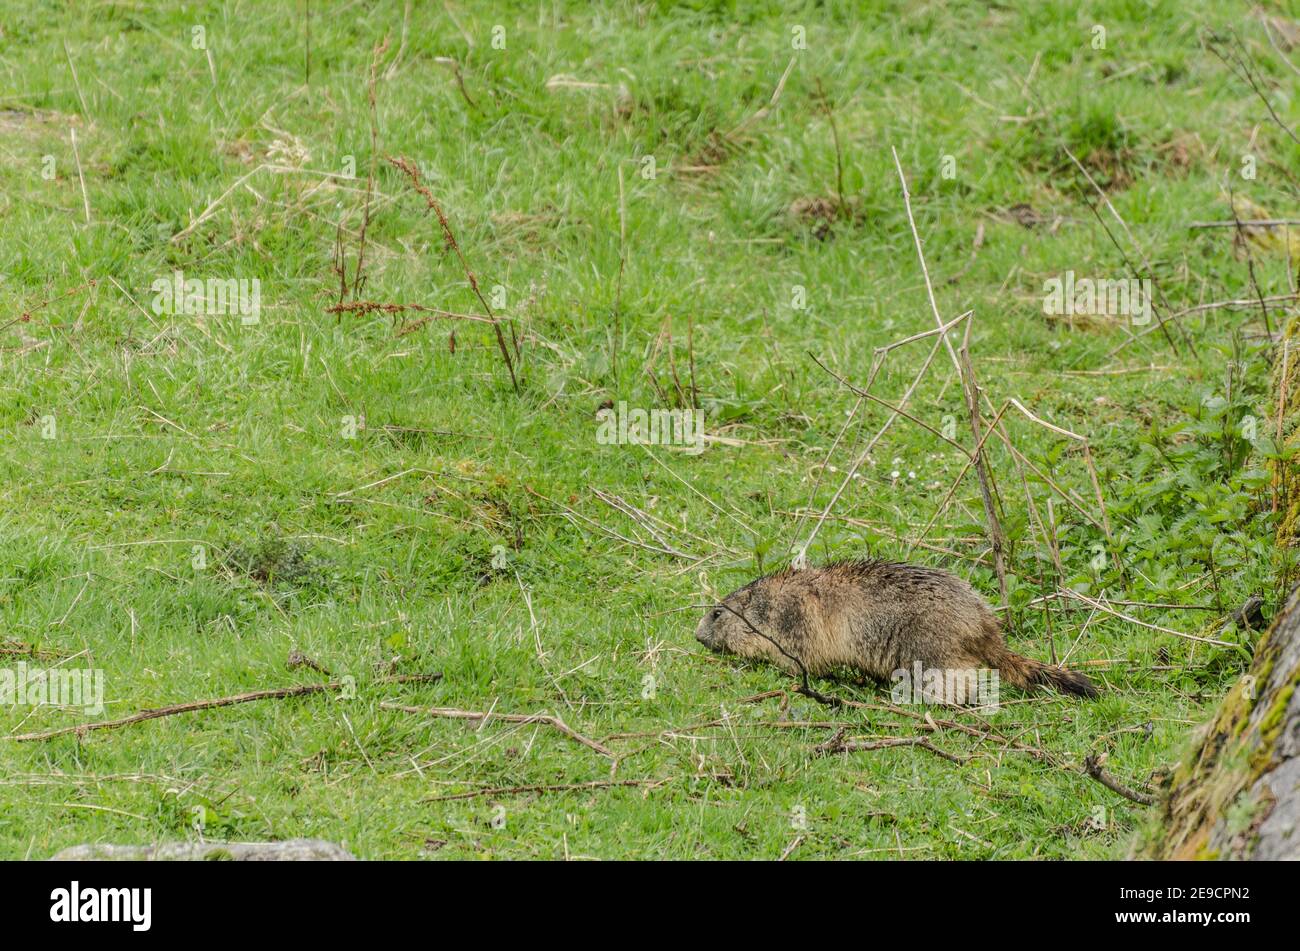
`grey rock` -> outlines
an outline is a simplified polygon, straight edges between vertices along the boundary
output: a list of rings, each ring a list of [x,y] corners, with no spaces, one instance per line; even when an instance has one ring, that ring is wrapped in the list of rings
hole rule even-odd
[[[174,842],[149,845],[82,844],[64,849],[52,857],[50,861],[356,861],[355,856],[337,844],[317,839],[294,839],[281,842]]]

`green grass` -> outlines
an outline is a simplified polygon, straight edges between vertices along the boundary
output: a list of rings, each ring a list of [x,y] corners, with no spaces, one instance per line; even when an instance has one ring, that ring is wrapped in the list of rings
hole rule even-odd
[[[1046,660],[1050,620],[1031,600],[1058,585],[1035,519],[1052,497],[1065,587],[1122,600],[1213,609],[1122,608],[1145,623],[1206,635],[1253,590],[1278,599],[1266,423],[1253,443],[1238,436],[1243,416],[1267,417],[1269,363],[1258,308],[1208,310],[1183,318],[1178,353],[1156,332],[1129,343],[1116,321],[1051,321],[1041,311],[1043,281],[1062,274],[1135,277],[1086,205],[1094,196],[1063,154],[1066,146],[1093,172],[1145,250],[1172,309],[1255,294],[1229,229],[1188,230],[1189,221],[1230,218],[1225,183],[1277,216],[1294,215],[1297,146],[1269,120],[1263,103],[1200,44],[1202,30],[1235,28],[1255,57],[1280,116],[1295,124],[1297,83],[1244,3],[1002,4],[613,4],[312,4],[308,82],[302,3],[33,4],[2,0],[0,123],[0,636],[105,672],[107,716],[320,679],[284,663],[293,648],[357,682],[356,697],[268,700],[31,744],[0,740],[0,857],[43,857],[79,841],[142,841],[207,838],[329,837],[367,858],[772,858],[799,839],[792,857],[1072,858],[1118,856],[1147,811],[1081,775],[949,730],[932,737],[960,766],[915,747],[819,757],[830,729],[771,727],[784,718],[845,721],[852,736],[914,736],[915,722],[884,710],[830,711],[802,697],[742,700],[791,685],[777,670],[708,654],[691,637],[708,590],[724,593],[791,558],[798,510],[823,507],[886,411],[867,403],[818,477],[854,400],[809,354],[862,385],[877,347],[934,327],[889,147],[898,148],[942,314],[972,310],[971,359],[994,406],[1010,398],[1091,441],[1116,543],[993,440],[989,448],[1011,550],[1012,647]],[[1099,751],[1119,781],[1140,787],[1166,766],[1249,660],[1250,634],[1230,649],[1200,644],[1065,603],[1050,616],[1058,653],[1085,662],[1105,693],[1094,703],[1006,691],[998,714],[932,713],[993,726],[1072,765]],[[819,532],[809,557],[904,556],[963,467],[963,454],[902,418],[882,438]],[[517,395],[485,325],[437,320],[399,337],[403,316],[326,314],[339,295],[332,263],[340,221],[351,276],[370,166],[376,167],[361,298],[483,311],[431,214],[384,154],[418,162],[486,296],[499,286],[519,343]],[[674,393],[668,353],[689,390],[688,331],[711,440],[703,454],[596,442],[596,411],[607,399],[650,410]],[[913,558],[955,571],[998,598],[977,483],[970,474]],[[617,752],[617,777],[659,784],[428,801],[459,792],[609,780],[610,760],[544,726],[440,720],[380,708],[380,702],[529,714],[548,711]],[[173,273],[261,281],[261,321],[154,314],[150,284]],[[1012,413],[1003,420],[1017,449],[1098,517],[1080,447]],[[941,350],[908,411],[971,444],[953,366]],[[872,391],[896,402],[928,353],[929,339],[892,352]],[[93,720],[79,709],[0,707],[0,735]],[[842,148],[844,208],[829,221],[790,210],[838,194],[830,109]],[[1287,293],[1287,256],[1253,248],[1262,293]],[[373,46],[388,35],[376,82],[378,155],[372,154],[367,85]],[[660,541],[599,497],[598,490],[658,517]],[[879,704],[885,690],[824,682],[820,688]],[[438,684],[385,684],[383,675],[437,671]],[[778,106],[755,119],[794,56]],[[1237,175],[1245,152],[1258,156],[1257,179]],[[53,663],[10,652],[0,662]]]

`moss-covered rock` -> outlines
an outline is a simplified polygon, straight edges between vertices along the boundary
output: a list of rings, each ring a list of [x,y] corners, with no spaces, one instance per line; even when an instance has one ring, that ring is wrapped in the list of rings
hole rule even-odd
[[[1300,314],[1289,319],[1284,329],[1283,341],[1277,352],[1273,374],[1272,389],[1276,411],[1280,415],[1282,444],[1291,447],[1300,446]],[[1284,509],[1278,530],[1278,544],[1287,547],[1294,545],[1300,535],[1300,467],[1293,462],[1274,462],[1274,477]]]
[[[1198,732],[1178,768],[1170,775],[1159,814],[1147,826],[1134,849],[1137,857],[1172,859],[1300,858],[1300,692],[1300,593],[1295,591],[1257,647],[1251,669],[1224,699],[1213,721]],[[1300,446],[1300,315],[1287,321],[1273,372],[1274,420],[1285,446]],[[1280,548],[1295,545],[1300,538],[1300,466],[1289,460],[1274,464],[1274,477],[1283,511],[1277,539]]]
[[[1148,825],[1134,852],[1138,857],[1168,859],[1300,858],[1300,692],[1300,595],[1295,593],[1259,644],[1252,667],[1225,698],[1214,720],[1199,732],[1185,758],[1169,779],[1159,815]]]

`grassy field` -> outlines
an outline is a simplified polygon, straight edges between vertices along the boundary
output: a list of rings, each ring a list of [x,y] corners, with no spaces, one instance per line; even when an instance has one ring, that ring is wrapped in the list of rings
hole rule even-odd
[[[1149,810],[1082,774],[1093,753],[1123,787],[1148,793],[1247,662],[1255,634],[1224,627],[1224,616],[1257,591],[1273,609],[1290,570],[1275,550],[1269,335],[1285,325],[1292,295],[1287,243],[1274,232],[1188,225],[1244,217],[1293,216],[1297,190],[1295,5],[1208,2],[986,3],[655,4],[344,2],[0,3],[0,671],[37,666],[102,671],[106,706],[0,704],[0,858],[42,858],[76,842],[327,837],[368,858],[1089,858],[1119,856]],[[870,382],[873,396],[906,410],[877,438],[891,411],[841,384],[867,385],[877,348],[936,328],[891,147],[906,177],[938,311],[968,348],[984,396],[983,425],[1012,397],[1056,432],[1010,407],[986,445],[1008,565],[1006,618],[1013,649],[1079,666],[1103,688],[1097,701],[1005,691],[996,714],[889,705],[888,690],[844,681],[814,685],[867,706],[829,709],[798,693],[779,670],[708,653],[691,635],[709,600],[789,561],[812,535],[809,562],[876,554],[950,568],[1001,604],[960,376],[935,335],[890,350]],[[1155,279],[1157,320],[1044,314],[1044,282],[1065,276]],[[599,408],[703,409],[704,452],[598,440]],[[259,282],[258,319],[154,305],[175,275]],[[106,730],[21,742],[11,736],[118,718],[151,708],[326,681],[344,688],[191,712]],[[546,723],[435,717],[380,704],[557,716],[588,744]],[[842,726],[848,738],[929,737],[931,744],[823,754]],[[410,160],[457,238],[450,248],[427,201],[386,157]],[[431,310],[331,309],[342,301],[414,304]],[[991,734],[926,728],[925,714]]]

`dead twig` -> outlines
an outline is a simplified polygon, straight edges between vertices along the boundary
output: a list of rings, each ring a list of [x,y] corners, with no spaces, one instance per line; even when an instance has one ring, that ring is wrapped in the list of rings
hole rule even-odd
[[[972,458],[972,454],[962,445],[913,415],[881,398],[858,388],[828,367],[812,353],[808,351],[808,356],[822,369],[841,384],[861,398],[868,399],[887,408],[895,414],[912,422],[955,448],[968,458]]]
[[[1065,595],[1076,599],[1104,613],[1129,623],[1196,642],[1212,644],[1219,646],[1229,647],[1236,646],[1227,641],[1190,634],[1139,620],[1131,616],[1115,610],[1102,602],[1088,597],[1071,589],[1067,588],[1061,590]]]
[[[829,706],[885,711],[917,721],[917,728],[933,731],[948,730],[962,733],[980,740],[995,742],[1007,750],[1025,753],[1035,760],[1056,769],[1081,775],[1100,782],[1113,792],[1140,804],[1149,805],[1155,800],[1125,787],[1099,767],[1095,772],[1089,762],[1080,767],[1064,761],[1047,751],[1004,735],[986,724],[973,725],[935,717],[928,711],[918,713],[890,703],[869,704],[796,688],[796,692]],[[862,744],[879,743],[883,745],[861,747],[868,750],[901,745],[923,745],[912,738],[891,737],[884,740],[863,740]],[[831,744],[843,744],[842,732],[832,739]],[[839,752],[838,747],[820,744],[827,748],[822,752]],[[945,752],[936,747],[927,751],[946,757]]]
[[[297,685],[290,687],[256,691],[218,698],[187,702],[143,711],[115,720],[83,723],[42,732],[13,735],[3,738],[14,742],[42,741],[69,734],[83,735],[91,731],[115,729],[141,722],[186,713],[268,699],[281,699],[337,691],[352,685],[351,681],[334,681],[329,683]],[[442,678],[441,673],[418,675],[404,675],[380,679],[378,683],[432,682]]]
[[[30,322],[33,314],[58,301],[71,296],[87,289],[94,289],[97,285],[97,280],[91,279],[66,291],[61,295],[43,300],[28,311],[21,312],[18,317],[13,318],[0,326],[0,331],[4,331],[15,324]]]
[[[1273,333],[1272,322],[1261,290],[1258,283],[1254,263],[1254,255],[1244,228],[1238,216],[1237,207],[1231,176],[1228,176],[1229,204],[1235,221],[1237,225],[1236,236],[1246,257],[1249,280],[1263,317],[1266,331],[1271,339]],[[1287,238],[1289,247],[1289,232]]]
[[[1253,59],[1235,32],[1229,30],[1232,41],[1231,59],[1220,47],[1223,38],[1208,32],[1204,36],[1205,47],[1214,55],[1238,78],[1246,81],[1256,95],[1264,104],[1275,125],[1290,137],[1295,144],[1300,144],[1300,139],[1292,128],[1281,119],[1261,87],[1262,80],[1258,79],[1253,64]]]
[[[1141,256],[1146,272],[1146,276],[1161,298],[1161,306],[1158,310],[1152,302],[1152,308],[1157,320],[1158,327],[1175,353],[1179,353],[1178,347],[1165,324],[1165,318],[1161,312],[1169,310],[1162,291],[1155,279],[1154,270],[1145,251],[1116,209],[1105,192],[1075,155],[1062,144],[1062,149],[1098,195],[1100,200],[1121,227],[1131,243]],[[1120,254],[1126,265],[1134,270],[1125,251],[1091,203],[1086,203]],[[1197,353],[1194,343],[1180,324],[1176,324],[1182,337],[1195,357]]]
[[[927,295],[936,324],[940,331],[940,336],[955,370],[960,375],[961,367],[955,350],[944,329],[946,325],[941,316],[934,294],[933,287],[923,251],[922,244],[913,215],[910,200],[910,194],[896,149],[891,146],[891,151],[902,190],[906,214],[926,287]]]
[[[671,778],[664,779],[645,779],[601,780],[576,783],[484,788],[466,792],[429,797],[421,800],[423,802],[437,802],[461,800],[484,797],[501,797],[534,793],[539,794],[625,787],[644,787],[652,789],[670,782]]]
[[[830,740],[814,747],[814,751],[821,755],[840,754],[869,751],[906,746],[918,747],[958,765],[962,765],[968,762],[968,758],[952,754],[934,745],[928,737],[917,736],[905,737],[887,737],[875,739],[853,740],[844,740],[842,732]]]
[[[1129,800],[1142,805],[1154,805],[1155,799],[1152,795],[1134,790],[1125,786],[1117,780],[1103,768],[1104,755],[1100,756],[1091,754],[1086,758],[1084,770],[1085,774],[1099,782],[1107,788]]]
[[[1226,228],[1253,227],[1288,227],[1300,225],[1300,219],[1237,219],[1229,221],[1195,221],[1188,224],[1188,229]]]
[[[830,103],[823,88],[821,80],[819,77],[816,81],[817,93],[817,98],[830,126],[835,151],[836,167],[836,194],[841,216],[847,221],[851,216],[844,194],[843,158],[838,129]]]
[[[467,89],[459,61],[450,57],[435,57],[434,62],[446,66],[451,69],[459,92],[466,103],[476,112],[482,114],[482,110],[471,97]]]
[[[952,484],[938,507],[916,539],[910,542],[905,557],[909,557],[916,547],[920,546],[937,520],[947,508],[956,491],[964,479],[967,473],[974,464],[974,454],[972,453]],[[988,438],[996,432],[1000,433],[999,424],[1002,416],[1010,406],[1009,401],[998,411],[988,429],[976,438],[976,451],[981,451]]]
[[[815,540],[822,526],[863,463],[867,460],[871,452],[890,427],[899,414],[895,411],[886,420],[884,424],[867,443],[854,460],[846,472],[838,488],[822,510],[805,541],[800,544],[797,540],[798,534],[802,526],[802,521],[796,527],[796,543],[799,549],[798,559],[802,560]],[[940,344],[936,343],[898,402],[896,409],[900,409],[905,406],[927,372],[938,351]],[[847,422],[840,435],[842,436],[847,427]],[[818,482],[814,487],[814,492],[820,483],[820,476]],[[859,397],[859,405],[863,398]]]
[[[1108,511],[1095,464],[1091,452],[1090,444],[1087,438],[1042,419],[1030,411],[1017,399],[1012,398],[1008,402],[1029,420],[1057,434],[1073,440],[1081,444],[1083,458],[1085,463],[1099,508],[1100,524],[1109,544],[1117,572],[1123,577],[1128,576],[1120,560],[1108,517]],[[1028,460],[1014,448],[1006,437],[1000,432],[1000,436],[1016,456],[1027,464]],[[1098,524],[1095,519],[1091,519],[1094,524]]]
[[[301,667],[306,667],[324,675],[328,677],[332,675],[330,671],[317,661],[296,648],[291,650],[286,660],[286,667],[291,670]]]
[[[48,740],[62,735],[73,734],[80,736],[92,731],[114,729],[153,719],[266,699],[280,699],[338,690],[345,686],[341,681],[322,684],[310,684],[291,687],[257,691],[214,699],[196,701],[143,711],[116,720],[84,723],[42,732],[22,734],[6,737],[6,739],[17,742]]]

